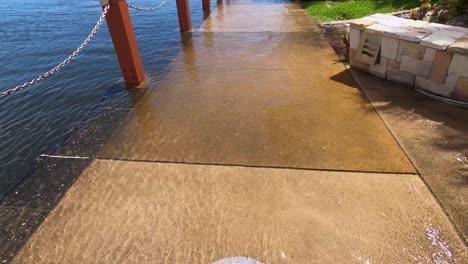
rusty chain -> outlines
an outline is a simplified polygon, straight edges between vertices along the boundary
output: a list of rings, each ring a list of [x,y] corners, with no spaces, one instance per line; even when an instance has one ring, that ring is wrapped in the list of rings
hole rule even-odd
[[[127,4],[128,7],[139,11],[150,12],[155,11],[160,9],[166,4],[170,1],[168,0],[164,0],[160,5],[153,7],[145,8],[136,6],[131,4]]]

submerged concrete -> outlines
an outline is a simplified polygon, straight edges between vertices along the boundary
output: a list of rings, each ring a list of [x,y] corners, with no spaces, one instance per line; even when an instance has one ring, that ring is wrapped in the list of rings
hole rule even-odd
[[[432,263],[464,263],[468,260],[462,243],[444,214],[418,176],[412,175],[330,172],[282,169],[249,168],[222,166],[188,165],[96,160],[73,186],[59,205],[30,240],[16,259],[17,263],[41,263],[51,261],[61,263],[115,262],[122,263],[211,263],[228,257],[245,256],[266,263],[374,263],[412,263],[415,259]]]
[[[468,261],[466,248],[449,220],[415,171],[411,163],[368,100],[359,90],[348,72],[335,55],[306,13],[291,3],[259,4],[246,0],[219,7],[197,31],[183,35],[183,51],[136,103],[120,127],[120,117],[127,116],[127,109],[103,126],[111,128],[115,134],[108,140],[97,132],[62,149],[59,154],[85,156],[95,159],[79,178],[64,177],[72,187],[15,258],[16,263],[76,263],[99,262],[150,263],[230,263],[229,259],[253,263],[257,260],[263,263],[406,263],[414,262],[463,263]],[[60,189],[53,195],[45,188],[35,188],[33,179],[29,185],[20,188],[4,205],[52,208],[62,195],[61,185],[52,180],[50,185]],[[87,159],[66,159],[80,172]],[[21,198],[33,191],[39,201],[23,203]]]
[[[101,158],[215,164],[220,164],[357,171],[409,173],[416,172],[411,164],[367,99],[360,92],[345,67],[337,61],[336,56],[307,14],[292,4],[262,5],[236,4],[220,7],[205,22],[199,30],[184,36],[184,50],[170,65],[164,75],[154,81],[152,90],[135,104],[135,109],[130,113],[125,126],[117,131],[114,136],[95,157]],[[67,154],[90,156],[85,150]]]

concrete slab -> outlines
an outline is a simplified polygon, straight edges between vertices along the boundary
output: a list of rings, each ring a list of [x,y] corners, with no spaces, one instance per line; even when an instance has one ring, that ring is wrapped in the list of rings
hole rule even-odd
[[[217,9],[212,12],[209,17],[198,31],[215,32],[259,32],[263,31],[268,32],[288,32],[313,31],[318,32],[318,28],[308,16],[305,10],[301,9],[297,5],[285,4],[269,5],[247,4],[238,5],[237,3],[230,5],[219,5]]]
[[[466,250],[445,215],[417,175],[405,175],[329,172],[299,170],[170,164],[96,160],[84,173],[15,259],[16,263],[44,263],[52,260],[61,263],[113,262],[134,263],[211,263],[229,257],[248,257],[266,263],[349,263],[363,261],[370,263],[409,263],[417,260],[441,263],[465,263],[467,259]]]
[[[417,168],[422,177],[448,214],[466,241],[468,241],[468,152],[468,116],[465,109],[453,106],[432,99],[401,86],[380,80],[380,79],[353,71],[353,75],[385,121],[387,125]]]
[[[0,263],[9,263],[12,259],[22,247],[24,244],[34,232],[41,222],[46,218],[48,211],[23,207],[15,207],[1,206],[0,204]]]
[[[316,72],[311,76],[318,76],[315,80],[299,77],[288,71],[251,70],[228,70],[224,71],[198,71],[194,74],[177,72],[174,77],[159,83],[158,90],[150,94],[137,104],[126,122],[126,126],[115,132],[114,136],[96,156],[108,158],[156,161],[170,161],[215,164],[231,164],[276,167],[294,167],[324,169],[399,172],[414,172],[412,166],[367,100],[357,89],[346,84],[352,82],[348,72]],[[182,80],[176,76],[186,76]]]
[[[171,64],[165,75],[156,81],[150,92],[139,101],[125,122],[127,126],[115,132],[114,136],[95,157],[137,160],[182,162],[212,164],[229,164],[276,167],[293,167],[322,169],[414,173],[414,169],[367,100],[360,92],[343,65],[336,63],[337,57],[324,38],[320,36],[308,15],[291,4],[282,5],[260,5],[257,9],[245,4],[223,7],[225,15],[219,16],[221,10],[213,12],[204,24],[201,32],[185,35],[183,51]],[[292,26],[285,30],[281,25],[263,26],[269,21],[280,21]],[[257,24],[248,17],[260,17]],[[88,156],[92,153],[77,153],[81,156]],[[239,32],[237,25],[245,30]]]
[[[55,207],[66,192],[91,162],[91,160],[84,159],[66,158],[60,158],[40,157],[38,162],[34,171],[29,175],[18,185],[0,202],[0,206],[20,208],[40,209],[45,210],[51,210]]]
[[[0,201],[0,263],[10,263],[11,260],[26,242],[64,195],[69,188],[82,173],[91,161],[82,159],[54,158],[40,157],[36,165],[36,169],[14,188],[7,193]]]

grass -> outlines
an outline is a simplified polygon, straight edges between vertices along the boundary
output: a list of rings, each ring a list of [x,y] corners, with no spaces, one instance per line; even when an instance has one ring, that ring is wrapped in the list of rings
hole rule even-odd
[[[309,14],[315,21],[320,23],[338,20],[343,20],[359,18],[377,13],[388,13],[408,9],[416,8],[421,4],[420,0],[344,0],[340,1],[313,1],[306,3],[306,6]]]

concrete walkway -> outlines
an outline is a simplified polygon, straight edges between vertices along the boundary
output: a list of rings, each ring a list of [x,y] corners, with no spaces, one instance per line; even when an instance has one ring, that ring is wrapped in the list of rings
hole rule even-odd
[[[411,163],[370,103],[362,94],[306,13],[291,3],[261,3],[245,0],[218,7],[201,27],[186,37],[183,52],[175,59],[162,79],[156,81],[153,88],[137,102],[122,128],[95,154],[84,148],[76,149],[73,155],[93,157],[92,162],[25,245],[15,259],[17,263],[237,263],[463,263],[468,261],[466,249],[451,223],[416,172]],[[70,164],[83,161],[66,160]]]

